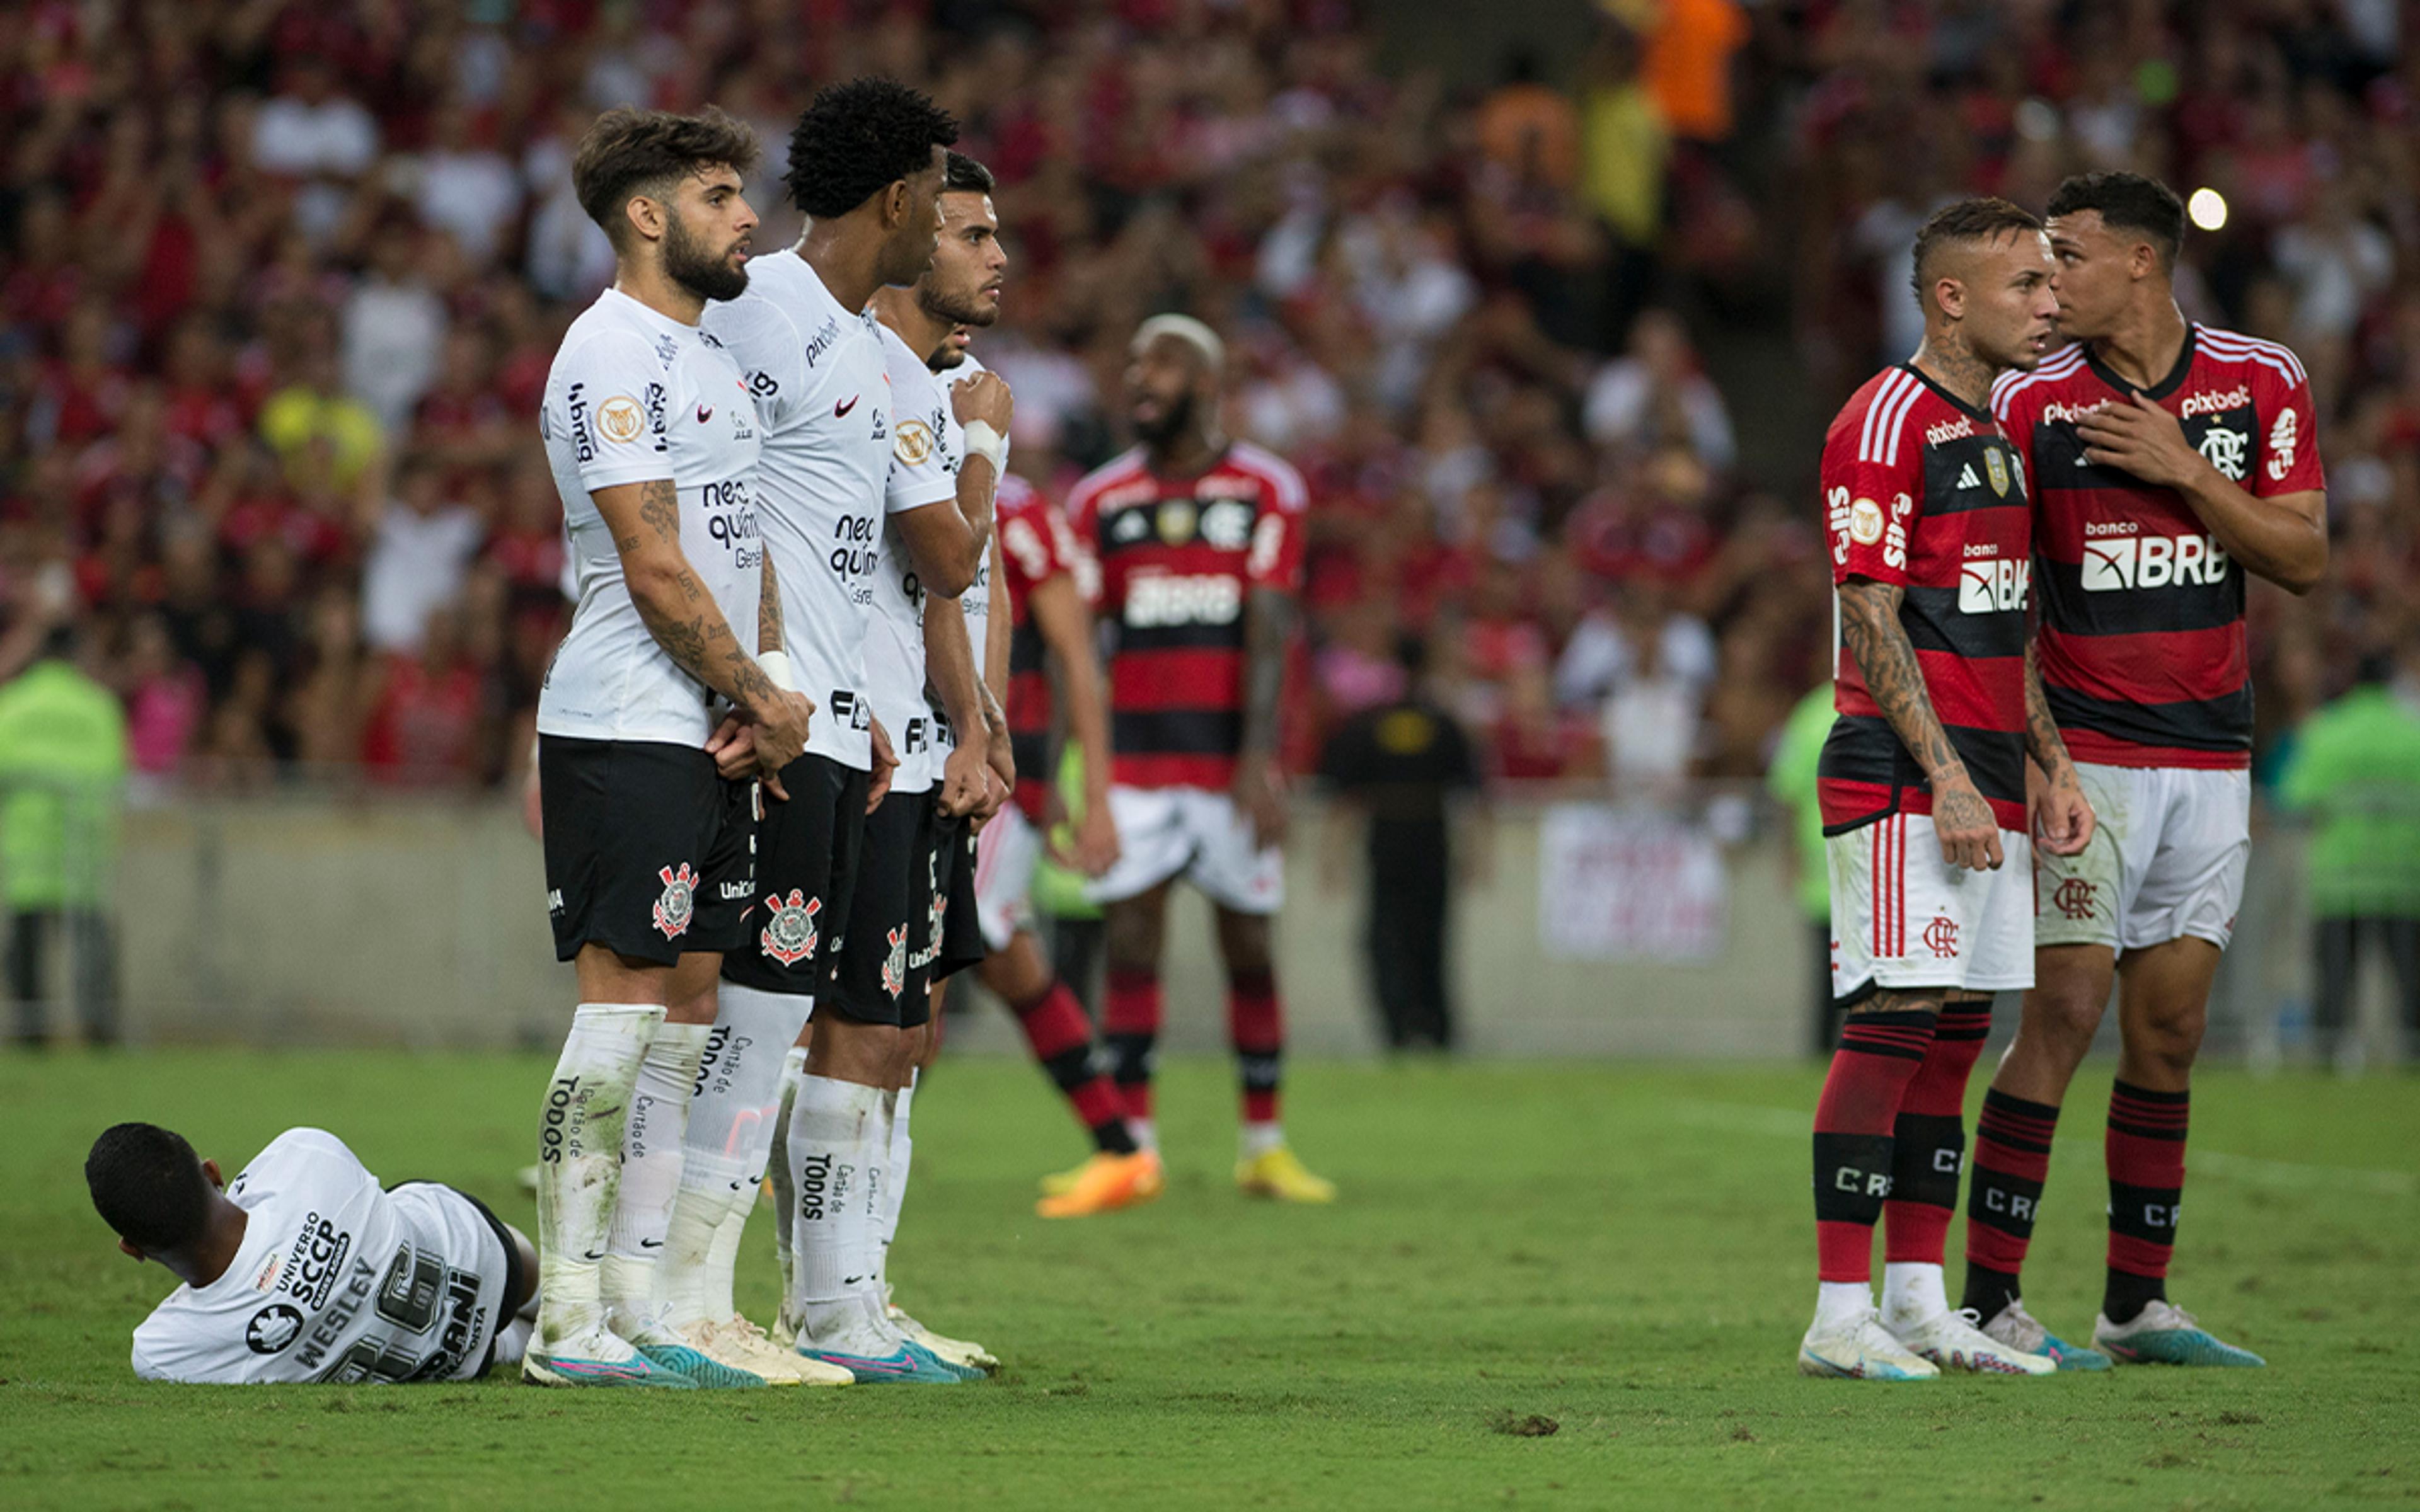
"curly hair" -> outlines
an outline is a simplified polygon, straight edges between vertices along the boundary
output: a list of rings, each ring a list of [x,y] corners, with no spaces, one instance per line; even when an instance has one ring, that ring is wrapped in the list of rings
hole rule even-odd
[[[210,1189],[193,1147],[178,1134],[155,1125],[132,1122],[112,1126],[97,1138],[85,1164],[88,1189],[97,1211],[113,1230],[140,1248],[156,1253],[180,1249],[199,1239],[207,1226]]]
[[[794,201],[806,215],[817,218],[845,215],[891,184],[927,167],[934,147],[954,145],[960,133],[956,121],[924,94],[888,78],[867,77],[830,85],[820,91],[800,116],[792,134],[785,183]]]
[[[717,107],[709,105],[694,116],[619,106],[601,115],[581,140],[573,164],[573,182],[580,205],[619,248],[628,228],[623,210],[631,197],[667,198],[679,177],[697,174],[713,165],[727,165],[744,177],[760,161],[760,146],[752,129]]]

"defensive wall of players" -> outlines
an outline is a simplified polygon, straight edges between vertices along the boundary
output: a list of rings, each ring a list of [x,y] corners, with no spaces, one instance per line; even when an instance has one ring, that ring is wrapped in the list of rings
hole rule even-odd
[[[443,800],[361,802],[315,795],[220,800],[190,798],[122,816],[115,891],[125,1026],[133,1041],[441,1047],[543,1043],[556,1030],[562,982],[530,899],[543,894],[538,851],[504,808]],[[1461,892],[1455,966],[1467,1052],[1484,1057],[1776,1058],[1798,1053],[1808,974],[1807,927],[1791,896],[1780,828],[1770,820],[1722,851],[1723,918],[1702,961],[1558,959],[1542,940],[1542,893],[1558,886],[1541,858],[1549,806],[1513,799],[1494,808],[1491,876]],[[1335,884],[1321,874],[1322,804],[1298,796],[1286,906],[1278,937],[1295,1044],[1307,1055],[1360,1055],[1376,1046],[1365,994],[1359,873]],[[2278,1004],[2308,999],[2298,833],[2272,828],[2257,848],[2240,927],[2213,1003],[2213,1054],[2294,1052],[2296,1022],[2276,1023]],[[1180,1053],[1225,1050],[1206,910],[1180,905],[1172,914],[1169,1050]],[[953,1021],[959,1052],[1017,1051],[1007,1015],[983,1011]],[[2381,968],[2373,964],[2363,1001],[2374,1062],[2391,1054]]]

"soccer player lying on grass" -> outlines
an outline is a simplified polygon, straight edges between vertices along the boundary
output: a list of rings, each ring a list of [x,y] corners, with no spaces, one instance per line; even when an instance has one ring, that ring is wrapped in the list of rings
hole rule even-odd
[[[201,1160],[184,1137],[153,1124],[129,1122],[105,1130],[88,1153],[85,1173],[94,1204],[129,1257],[161,1262],[184,1283],[134,1331],[132,1367],[143,1379],[209,1383],[419,1381],[473,1380],[495,1363],[519,1364],[535,1319],[537,1258],[532,1242],[467,1194],[435,1182],[411,1181],[386,1190],[340,1140],[324,1131],[298,1127],[276,1137],[227,1185],[216,1162]]]

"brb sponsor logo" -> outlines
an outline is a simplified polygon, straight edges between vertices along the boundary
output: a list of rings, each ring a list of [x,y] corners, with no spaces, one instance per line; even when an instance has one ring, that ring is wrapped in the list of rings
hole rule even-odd
[[[2131,521],[2097,528],[2112,532],[2084,542],[2080,587],[2089,593],[2193,585],[2218,585],[2226,581],[2232,563],[2224,547],[2211,534],[2153,535],[2129,533],[2136,529]],[[2097,535],[2096,527],[2086,527],[2087,537]]]
[[[1133,628],[1152,628],[1193,625],[1226,625],[1237,622],[1242,607],[1242,583],[1233,576],[1221,574],[1187,576],[1155,574],[1139,576],[1129,584],[1125,609],[1125,624]]]
[[[1999,557],[1997,546],[1969,545],[1961,570],[1959,605],[1962,611],[1969,614],[1991,613],[2024,609],[2029,593],[2031,562],[2027,557]]]

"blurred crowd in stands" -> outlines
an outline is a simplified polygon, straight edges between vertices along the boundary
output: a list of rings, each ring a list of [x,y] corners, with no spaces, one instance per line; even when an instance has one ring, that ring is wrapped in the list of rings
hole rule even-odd
[[[54,625],[126,704],[131,763],[154,778],[245,787],[338,767],[400,785],[498,783],[515,775],[544,664],[565,623],[558,511],[532,418],[559,332],[611,275],[611,253],[570,195],[570,147],[604,106],[720,103],[757,124],[768,152],[752,189],[762,252],[798,232],[778,190],[789,122],[817,83],[870,71],[920,83],[966,124],[962,147],[991,165],[1014,260],[1003,321],[978,344],[1017,395],[1015,466],[1054,493],[1122,445],[1125,340],[1145,314],[1187,309],[1231,338],[1230,427],[1294,456],[1313,487],[1309,634],[1293,688],[1295,759],[1308,766],[1325,728],[1401,690],[1400,636],[1428,637],[1444,699],[1500,779],[1755,777],[1797,697],[1824,674],[1830,600],[1811,481],[1824,420],[1857,382],[1916,344],[1905,247],[1933,203],[1984,190],[2039,207],[2066,172],[2126,165],[2223,195],[2228,217],[2187,249],[2187,312],[2293,345],[2320,401],[2337,565],[2306,601],[2255,589],[2262,728],[2280,733],[2340,689],[2362,656],[2410,641],[2420,580],[2420,13],[2397,0],[1603,0],[1585,55],[1506,55],[1475,85],[1381,64],[1387,8],[1343,0],[28,0],[0,9],[0,609],[16,658]]]

